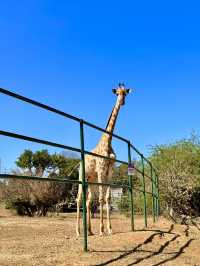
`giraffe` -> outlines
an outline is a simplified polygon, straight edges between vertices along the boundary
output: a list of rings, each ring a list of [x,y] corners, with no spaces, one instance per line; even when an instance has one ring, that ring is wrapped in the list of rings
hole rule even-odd
[[[107,133],[103,133],[101,138],[97,145],[91,152],[94,153],[105,156],[111,158],[108,159],[97,157],[90,155],[85,155],[85,168],[86,180],[90,182],[107,183],[111,182],[113,174],[115,160],[116,156],[111,144],[112,140],[112,135]],[[117,96],[117,100],[115,105],[112,111],[106,127],[106,131],[113,133],[116,122],[120,109],[125,103],[125,98],[131,91],[130,89],[126,89],[124,84],[120,84],[116,89],[113,89],[113,93]],[[110,215],[111,193],[111,188],[109,187],[98,186],[99,188],[100,219],[100,236],[104,236],[103,208],[104,200],[106,204],[107,218],[107,225],[108,235],[112,234],[112,231]],[[87,193],[87,199],[86,203],[87,211],[88,235],[93,235],[91,224],[91,207],[92,197],[93,193],[97,191],[97,186],[89,185]],[[82,198],[82,186],[80,183],[77,198],[77,218],[76,231],[77,237],[80,236],[80,206]],[[79,175],[79,181],[82,181],[82,169],[80,164]]]

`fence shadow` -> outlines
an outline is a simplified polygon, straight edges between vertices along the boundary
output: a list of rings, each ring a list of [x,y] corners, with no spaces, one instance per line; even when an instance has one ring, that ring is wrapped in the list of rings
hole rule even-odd
[[[166,234],[170,234],[174,235],[176,233],[173,233],[174,225],[173,223],[170,227],[169,231],[164,231],[157,229],[135,229],[134,232],[150,232],[159,233],[157,234],[161,236],[159,237],[163,237],[166,232]],[[127,231],[123,231],[113,232],[113,235],[116,235],[130,233],[134,231],[128,230]],[[98,252],[100,252],[99,250]]]
[[[174,225],[172,224],[168,231],[154,230],[155,233],[148,237],[147,239],[130,250],[115,250],[103,251],[94,250],[90,252],[94,253],[98,252],[103,253],[119,253],[119,252],[124,253],[114,258],[99,264],[95,264],[94,266],[101,266],[108,265],[114,262],[118,262],[120,265],[120,261],[136,253],[136,252],[149,253],[148,255],[145,255],[140,258],[136,259],[131,263],[126,265],[129,266],[138,264],[141,262],[149,259],[155,256],[161,255],[167,255],[172,256],[152,266],[157,266],[175,259],[181,255],[184,251],[191,243],[194,239],[191,239],[186,242],[177,252],[165,252],[165,250],[171,243],[175,241],[182,236],[180,235],[172,232],[174,228]],[[162,237],[166,234],[174,235],[173,236],[173,237],[162,245],[160,247],[158,251],[150,251],[145,249],[144,246],[152,242],[156,236]],[[154,231],[152,230],[137,230],[140,231]]]
[[[194,240],[195,239],[191,239],[189,240],[180,248],[178,252],[171,257],[162,261],[161,261],[158,263],[151,266],[157,266],[162,265],[170,261],[174,260],[180,256],[180,255],[184,253],[184,251],[188,246],[189,248],[189,246]]]
[[[195,226],[200,232],[200,226],[193,220],[191,220],[193,226]]]

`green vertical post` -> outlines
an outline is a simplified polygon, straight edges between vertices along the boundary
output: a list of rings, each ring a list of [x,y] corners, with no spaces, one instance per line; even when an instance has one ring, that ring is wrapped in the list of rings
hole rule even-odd
[[[155,188],[154,190],[155,184],[154,185],[155,180],[154,182],[153,168],[151,164],[150,163],[151,171],[151,178],[152,192],[152,208],[153,220],[154,224],[156,220],[156,216],[155,203],[155,196],[154,192]]]
[[[145,156],[141,155],[142,169],[142,185],[143,189],[144,205],[144,219],[145,227],[147,227],[147,203],[146,194],[146,190],[145,175],[145,170],[144,161],[144,157]]]
[[[82,188],[83,194],[82,192],[83,210],[83,232],[84,246],[84,250],[86,253],[88,249],[87,244],[87,219],[86,202],[86,198],[87,190],[85,174],[85,157],[84,140],[84,123],[82,119],[80,122],[80,136],[81,154],[81,158],[82,168],[81,166],[82,172]]]
[[[132,177],[133,176],[129,175],[129,194],[131,206],[131,230],[134,231],[134,210],[133,195],[133,184]],[[129,141],[128,143],[128,162],[130,166],[132,162],[131,155],[131,145]]]
[[[155,197],[155,206],[156,220],[158,217],[158,199],[157,186],[156,175],[155,177],[155,189],[154,193]]]
[[[157,174],[155,175],[156,177],[156,183],[157,197],[157,217],[159,217],[160,209],[160,203],[159,188],[159,182]]]

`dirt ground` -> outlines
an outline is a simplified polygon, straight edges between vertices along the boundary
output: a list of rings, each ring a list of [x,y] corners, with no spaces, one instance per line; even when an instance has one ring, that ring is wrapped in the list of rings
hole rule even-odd
[[[113,215],[112,220],[114,234],[111,236],[98,237],[99,222],[97,218],[93,220],[94,236],[90,236],[88,242],[89,252],[85,254],[82,250],[83,238],[76,239],[75,234],[75,214],[61,215],[57,217],[36,218],[20,217],[12,215],[5,211],[0,210],[0,266],[27,265],[46,265],[50,266],[63,265],[141,265],[172,265],[181,266],[185,265],[200,266],[200,228],[194,226],[176,225],[172,224],[164,218],[160,218],[156,224],[153,225],[150,217],[148,227],[145,231],[143,227],[144,222],[142,217],[136,217],[135,222],[135,232],[130,231],[130,220],[120,215]]]

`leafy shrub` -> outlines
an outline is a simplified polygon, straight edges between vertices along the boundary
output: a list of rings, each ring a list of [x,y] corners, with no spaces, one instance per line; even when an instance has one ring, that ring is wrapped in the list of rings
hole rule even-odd
[[[118,203],[118,207],[121,213],[126,214],[124,215],[129,216],[131,212],[131,203],[130,198],[128,192],[126,192],[121,198],[121,199]],[[144,198],[142,193],[135,193],[133,197],[134,213],[140,215],[142,215],[144,212]],[[152,199],[151,195],[147,194],[146,194],[147,212],[147,214],[152,214]]]

